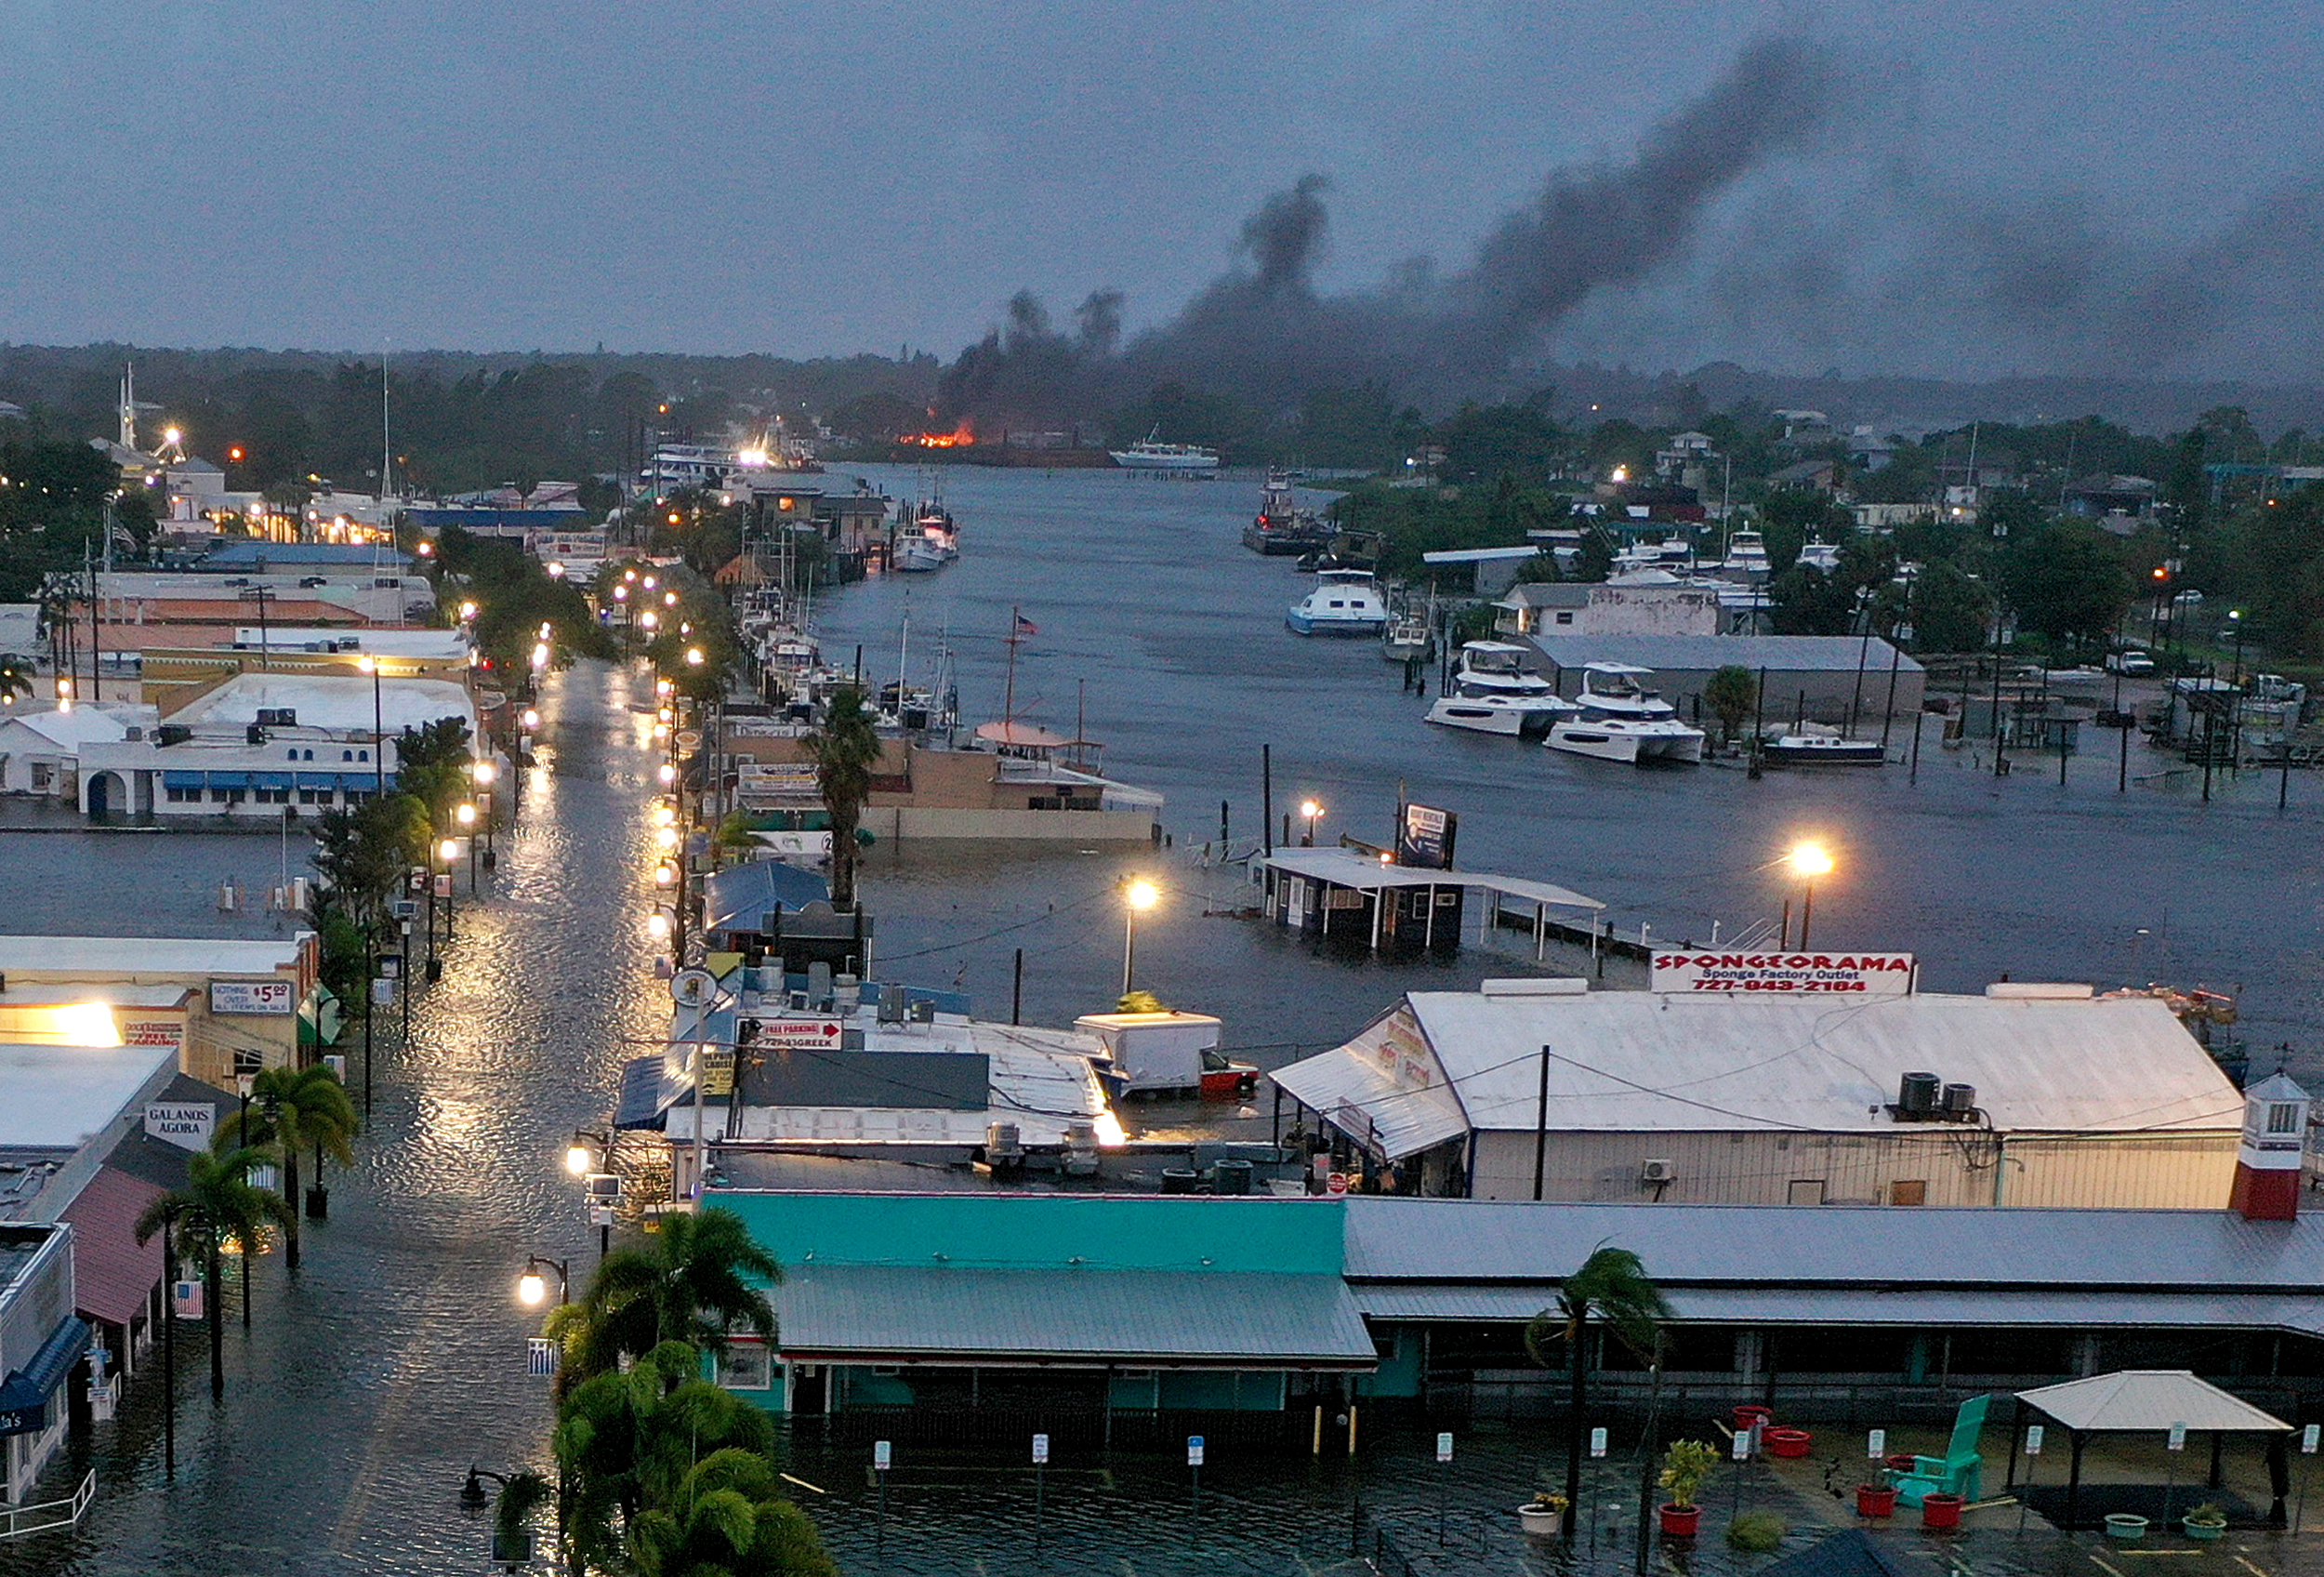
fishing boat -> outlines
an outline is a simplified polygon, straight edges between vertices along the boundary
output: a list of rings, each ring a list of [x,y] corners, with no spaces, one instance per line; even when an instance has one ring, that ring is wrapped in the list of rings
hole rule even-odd
[[[1426,661],[1433,656],[1434,646],[1433,621],[1426,616],[1414,614],[1407,609],[1393,617],[1382,631],[1381,655],[1386,661],[1401,663],[1416,660]]]
[[[1845,737],[1837,731],[1812,722],[1793,727],[1762,741],[1761,757],[1769,765],[1882,765],[1887,753],[1877,740],[1858,740]]]
[[[1653,670],[1613,661],[1585,664],[1578,716],[1557,722],[1550,728],[1545,747],[1565,752],[1633,764],[1659,762],[1696,763],[1701,761],[1705,732],[1679,720],[1672,706],[1637,682]]]
[[[1370,572],[1359,570],[1333,570],[1320,573],[1316,588],[1287,610],[1287,626],[1301,636],[1374,636],[1382,632],[1390,616]]]
[[[897,527],[893,565],[901,573],[926,573],[940,569],[959,558],[957,524],[937,495],[931,494],[916,507],[910,519]]]
[[[1108,451],[1116,465],[1125,470],[1205,478],[1215,477],[1220,467],[1219,452],[1199,445],[1158,442],[1158,427],[1148,437],[1121,451]]]

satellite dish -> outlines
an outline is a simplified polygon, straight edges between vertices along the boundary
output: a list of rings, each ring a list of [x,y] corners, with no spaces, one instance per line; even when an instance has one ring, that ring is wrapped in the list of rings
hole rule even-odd
[[[670,993],[674,1002],[682,1007],[698,1008],[706,1006],[716,993],[716,978],[706,969],[693,967],[678,971],[670,980]]]

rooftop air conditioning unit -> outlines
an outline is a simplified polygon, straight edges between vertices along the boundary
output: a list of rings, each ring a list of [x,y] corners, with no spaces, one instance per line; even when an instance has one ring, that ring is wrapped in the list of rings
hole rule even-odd
[[[1669,1160],[1651,1159],[1644,1161],[1641,1168],[1641,1182],[1645,1185],[1668,1185],[1675,1182],[1677,1174],[1675,1161]]]

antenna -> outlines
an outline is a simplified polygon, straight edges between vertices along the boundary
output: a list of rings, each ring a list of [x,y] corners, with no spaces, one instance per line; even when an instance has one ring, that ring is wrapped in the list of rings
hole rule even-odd
[[[387,512],[387,501],[391,489],[391,448],[389,414],[390,385],[389,380],[389,343],[383,339],[382,362],[382,454],[380,502],[384,525]]]

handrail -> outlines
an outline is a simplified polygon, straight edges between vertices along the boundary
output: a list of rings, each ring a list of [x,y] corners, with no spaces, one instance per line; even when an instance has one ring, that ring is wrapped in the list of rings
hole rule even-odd
[[[94,1469],[88,1471],[72,1496],[55,1501],[0,1510],[0,1540],[17,1538],[76,1526],[93,1500],[98,1478]]]

